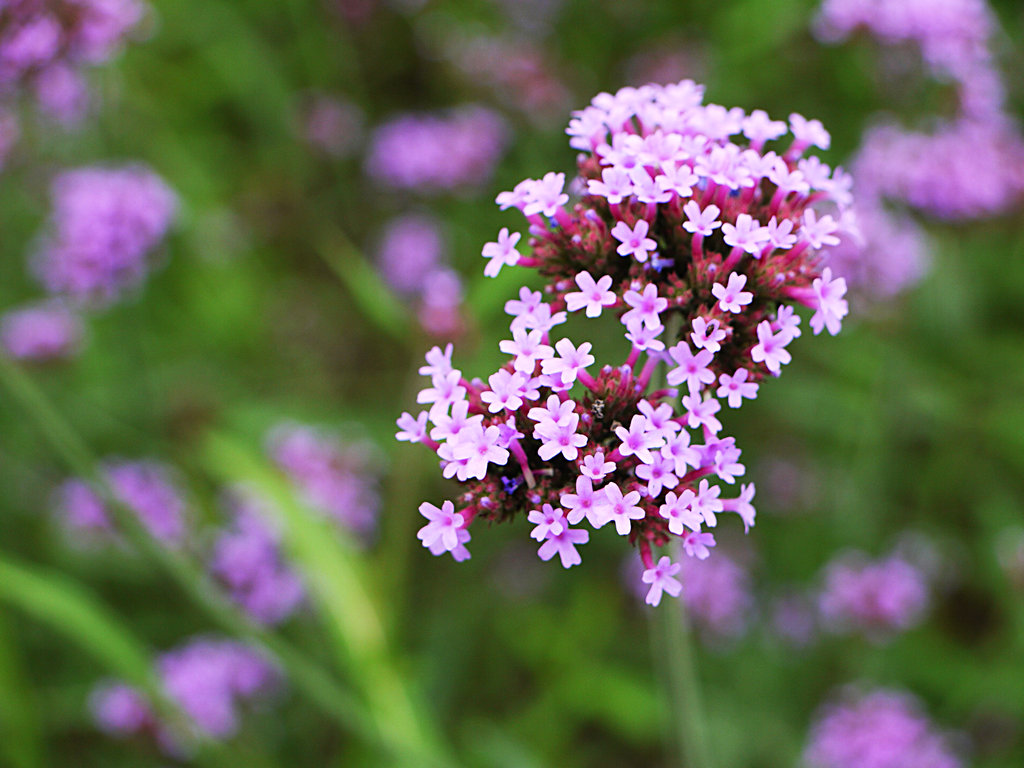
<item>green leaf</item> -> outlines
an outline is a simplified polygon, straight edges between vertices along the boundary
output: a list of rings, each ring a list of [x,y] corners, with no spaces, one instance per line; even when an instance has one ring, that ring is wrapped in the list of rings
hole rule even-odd
[[[397,668],[381,614],[368,586],[370,582],[365,560],[355,545],[337,525],[302,504],[286,479],[237,441],[221,436],[214,436],[207,443],[207,465],[222,472],[226,479],[253,487],[274,502],[281,519],[284,543],[303,576],[338,647],[343,669],[359,687],[382,739],[398,754],[421,765],[451,765],[437,737],[437,729],[429,725],[423,709],[410,691],[407,681]]]
[[[404,341],[409,338],[411,324],[408,310],[385,283],[378,273],[345,234],[339,230],[332,230],[323,236],[318,245],[320,255],[347,289],[362,312],[383,331],[398,341]]]
[[[0,755],[5,755],[14,768],[38,768],[44,764],[43,738],[33,693],[23,675],[21,662],[5,612],[0,609]]]
[[[155,688],[150,658],[145,648],[113,613],[109,611],[88,591],[77,584],[59,575],[18,563],[4,555],[0,555],[0,598],[68,637],[74,643],[90,653],[114,674],[146,690]]]

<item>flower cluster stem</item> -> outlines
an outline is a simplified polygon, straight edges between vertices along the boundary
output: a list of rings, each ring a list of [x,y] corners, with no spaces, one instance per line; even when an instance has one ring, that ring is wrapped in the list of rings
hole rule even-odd
[[[681,755],[683,768],[714,768],[710,753],[698,671],[693,643],[693,635],[684,601],[679,598],[656,612],[663,639],[664,676],[670,698],[672,719],[671,726]]]

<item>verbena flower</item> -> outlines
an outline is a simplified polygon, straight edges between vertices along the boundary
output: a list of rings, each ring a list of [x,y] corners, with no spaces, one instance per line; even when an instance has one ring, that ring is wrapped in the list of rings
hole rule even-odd
[[[919,702],[907,693],[887,688],[867,692],[845,691],[839,700],[824,707],[812,728],[804,755],[804,761],[809,768],[959,768],[963,763],[950,747],[947,737],[936,729],[922,710]]]
[[[404,115],[378,127],[371,138],[366,167],[369,176],[384,186],[428,194],[461,190],[478,186],[489,179],[506,145],[506,129],[503,121],[497,113],[481,107],[466,107],[443,114]]]
[[[876,639],[881,639],[910,628],[920,621],[929,601],[929,586],[927,576],[907,559],[895,554],[873,561],[860,552],[843,553],[830,563],[824,571],[824,581],[818,601],[823,626],[834,632],[859,632]]]
[[[266,502],[245,489],[235,489],[227,501],[231,515],[231,523],[219,533],[214,543],[209,566],[211,573],[226,589],[230,597],[245,610],[247,614],[259,623],[271,625],[284,621],[301,605],[305,597],[305,588],[301,578],[285,561],[278,534]]]
[[[281,675],[272,663],[254,649],[235,641],[199,638],[161,655],[157,660],[157,672],[166,695],[188,716],[189,724],[200,735],[219,740],[228,739],[238,731],[241,705],[266,694],[277,685]],[[122,683],[110,682],[97,686],[89,699],[94,720],[103,731],[120,738],[145,733],[156,739],[166,753],[177,756],[186,756],[190,746],[190,735],[176,733],[158,719],[144,694]]]
[[[170,468],[155,461],[110,461],[103,466],[103,474],[116,499],[135,514],[152,535],[166,545],[173,547],[183,547],[188,536],[187,505]],[[116,531],[111,515],[106,505],[90,484],[80,479],[70,479],[57,490],[57,513],[71,534],[108,534]]]
[[[273,428],[268,439],[268,450],[275,463],[288,475],[309,505],[348,529],[365,542],[372,536],[376,528],[380,504],[378,488],[379,463],[374,460],[372,447],[365,443],[344,443],[335,435],[323,430],[301,424],[285,423]]]
[[[587,532],[571,525],[609,526],[637,547],[646,571],[659,572],[651,601],[670,589],[672,565],[656,566],[654,550],[677,538],[688,555],[703,559],[711,550],[720,513],[738,513],[746,528],[754,522],[753,484],[730,489],[745,472],[735,440],[722,432],[720,396],[734,407],[757,394],[760,380],[780,373],[801,324],[791,305],[810,307],[812,331],[836,334],[846,313],[845,282],[823,266],[819,248],[836,241],[849,201],[848,177],[803,154],[810,145],[828,146],[829,136],[819,122],[791,115],[792,140],[782,140],[788,124],[703,102],[703,89],[689,80],[674,85],[624,89],[599,96],[569,122],[570,145],[581,150],[578,178],[567,186],[564,173],[526,180],[496,198],[501,208],[518,208],[528,220],[530,238],[525,256],[502,249],[501,261],[536,268],[548,280],[543,294],[525,289],[505,306],[513,318],[501,350],[510,357],[487,381],[466,379],[452,364],[451,350],[432,349],[421,372],[431,381],[417,399],[430,409],[417,416],[403,413],[398,438],[423,443],[438,452],[444,475],[462,483],[445,522],[446,536],[433,535],[438,507],[424,503],[430,550],[468,556],[469,525],[477,518],[501,522],[520,514],[563,514],[567,525],[546,527],[540,554],[546,560],[557,550],[566,568],[580,561],[575,548]],[[556,332],[569,310],[591,316],[613,311],[623,323],[624,354],[614,365],[597,363],[589,341],[561,338]],[[664,362],[670,389],[651,384]],[[567,189],[582,191],[574,200]]]
[[[308,145],[322,153],[338,158],[349,156],[356,151],[362,137],[365,116],[360,108],[354,103],[345,99],[326,94],[320,93],[311,95],[300,116],[300,129],[302,137]]]
[[[8,0],[0,5],[0,102],[11,101],[24,94],[34,98],[42,111],[66,123],[76,122],[84,113],[88,102],[88,90],[83,77],[87,68],[104,63],[115,55],[132,30],[137,27],[145,15],[148,5],[138,0]]]
[[[175,215],[177,204],[175,195],[155,173],[139,165],[120,168],[89,167],[63,172],[52,185],[52,210],[49,227],[36,254],[35,269],[46,290],[80,301],[103,304],[111,302],[141,283],[151,267],[149,256],[164,237]]]
[[[36,304],[10,311],[0,317],[0,344],[9,356],[24,360],[42,361],[72,357],[79,351],[84,331],[82,321],[77,314],[63,304],[50,302]]]

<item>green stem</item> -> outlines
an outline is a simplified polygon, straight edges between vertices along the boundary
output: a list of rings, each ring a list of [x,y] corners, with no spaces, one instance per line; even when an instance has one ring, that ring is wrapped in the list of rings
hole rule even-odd
[[[662,634],[662,653],[673,716],[672,728],[685,768],[712,768],[713,764],[711,759],[693,642],[693,634],[683,599],[669,601],[657,609],[657,618]]]
[[[84,443],[28,377],[5,356],[0,355],[0,379],[8,392],[36,422],[46,439],[74,473],[89,481],[105,500],[124,534],[140,553],[157,564],[186,595],[226,632],[262,646],[275,656],[295,686],[337,723],[381,747],[380,734],[361,703],[338,686],[322,668],[308,661],[300,651],[278,636],[253,623],[236,609],[199,573],[191,568],[185,560],[155,540],[132,512],[119,502],[97,468],[97,463]]]

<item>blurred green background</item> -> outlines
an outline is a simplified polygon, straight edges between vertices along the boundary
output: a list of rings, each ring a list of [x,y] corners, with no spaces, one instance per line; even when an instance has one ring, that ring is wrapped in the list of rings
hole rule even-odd
[[[422,703],[429,726],[464,766],[676,766],[657,619],[623,585],[621,544],[597,537],[571,573],[536,560],[524,521],[474,532],[472,560],[461,564],[429,556],[416,539],[418,503],[451,495],[427,450],[393,441],[395,417],[414,406],[422,354],[433,343],[371,268],[383,223],[407,210],[430,211],[442,220],[451,261],[464,277],[466,331],[456,342],[456,362],[470,377],[487,373],[503,337],[501,307],[527,273],[483,278],[479,247],[519,219],[492,204],[495,193],[550,170],[572,172],[575,157],[562,132],[570,110],[655,70],[706,82],[708,102],[819,117],[834,136],[826,162],[844,164],[873,115],[886,110],[913,119],[942,101],[927,89],[911,98],[885,81],[877,47],[860,41],[825,48],[808,31],[816,4],[802,0],[555,2],[546,26],[531,29],[492,2],[428,2],[422,9],[375,3],[354,17],[315,0],[157,0],[149,37],[91,75],[101,108],[82,132],[28,125],[17,159],[0,175],[0,305],[6,309],[39,294],[24,264],[48,211],[48,184],[56,170],[96,162],[140,160],[155,168],[181,196],[182,213],[161,266],[137,297],[88,319],[88,346],[77,360],[30,371],[31,378],[97,456],[158,457],[181,469],[198,529],[213,522],[224,482],[268,470],[210,446],[210,435],[226,435],[244,456],[260,457],[267,428],[286,418],[321,424],[378,445],[383,475],[380,536],[366,552],[345,555],[390,638],[378,662]],[[1018,211],[997,219],[957,225],[928,223],[934,262],[922,282],[894,301],[858,304],[839,337],[797,339],[792,366],[726,422],[759,489],[757,528],[724,539],[749,567],[755,602],[742,638],[703,642],[696,651],[712,747],[719,767],[760,768],[796,765],[814,712],[836,687],[854,681],[907,688],[920,697],[937,723],[966,734],[973,766],[999,768],[1024,766],[1024,552],[1000,559],[1024,510],[1024,233]],[[0,548],[4,558],[68,580],[153,654],[197,633],[223,631],[151,558],[131,550],[97,552],[70,546],[52,516],[52,489],[71,472],[17,401],[0,395]],[[141,743],[114,741],[95,729],[85,702],[96,681],[123,673],[82,642],[68,617],[45,618],[10,599],[0,601],[0,765],[161,766],[173,762]],[[383,191],[364,175],[361,142],[347,158],[324,155],[301,138],[302,110],[315,93],[344,98],[361,108],[367,129],[401,112],[479,103],[501,110],[510,127],[510,144],[490,182],[472,193],[426,197]],[[829,637],[799,650],[774,637],[766,620],[775,596],[812,587],[823,565],[846,547],[883,555],[908,531],[925,537],[936,554],[940,576],[926,620],[888,643]],[[290,684],[271,702],[246,715],[240,735],[208,756],[213,764],[266,766],[389,765],[390,759]],[[548,112],[520,110],[450,64],[443,50],[454,38],[514,33],[542,50],[566,97]],[[370,685],[337,657],[331,615],[351,641],[359,620],[343,587],[326,590],[341,606],[298,617],[280,631],[304,658],[330,669],[345,689]],[[993,4],[1003,28],[1000,53],[1017,116],[1021,115],[1024,14],[1015,0]]]

